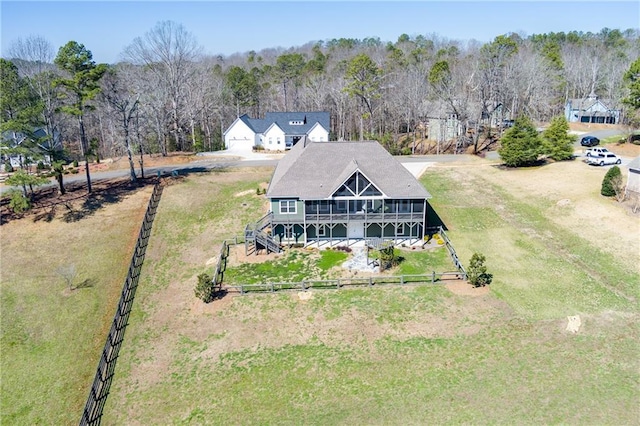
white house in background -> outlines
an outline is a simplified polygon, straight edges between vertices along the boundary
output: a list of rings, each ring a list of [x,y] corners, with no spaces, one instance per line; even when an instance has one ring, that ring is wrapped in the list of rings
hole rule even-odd
[[[264,150],[275,151],[283,151],[289,149],[297,143],[301,138],[306,136],[309,141],[329,141],[330,121],[330,112],[267,112],[264,119],[253,119],[245,114],[237,118],[225,132],[224,137],[226,149],[237,149],[251,151],[254,146],[262,146]]]
[[[626,188],[626,193],[627,197],[637,200],[640,200],[640,156],[638,156],[629,163],[628,168],[628,176]]]
[[[565,107],[565,116],[568,122],[596,123],[609,124],[618,124],[620,117],[620,110],[611,109],[602,101],[598,99],[596,95],[592,93],[585,99],[569,99]]]

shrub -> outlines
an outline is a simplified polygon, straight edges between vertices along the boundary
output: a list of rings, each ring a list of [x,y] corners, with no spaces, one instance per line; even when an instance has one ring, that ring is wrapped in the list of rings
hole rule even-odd
[[[41,161],[38,161],[37,166],[37,170],[45,170],[46,168],[45,164]]]
[[[486,273],[487,269],[485,265],[486,259],[484,255],[480,253],[475,253],[471,256],[469,267],[467,272],[468,280],[474,287],[480,287],[488,285],[491,283],[493,277],[492,274]]]
[[[9,173],[14,172],[14,168],[13,167],[9,161],[6,161],[4,164],[4,168],[5,172]]]
[[[621,171],[619,167],[615,165],[609,169],[605,175],[602,182],[601,191],[601,195],[609,197],[616,195],[616,188],[614,185],[617,179],[621,179]]]
[[[17,213],[21,213],[30,209],[31,207],[31,202],[28,197],[26,197],[22,191],[18,190],[11,190],[9,196],[10,197],[9,206],[13,211]]]
[[[78,165],[79,165],[77,160],[75,160],[72,162],[72,166],[74,167],[78,167]]]
[[[382,248],[379,250],[379,254],[380,272],[398,265],[401,259],[396,255],[395,250],[393,246]]]
[[[214,299],[215,293],[215,288],[212,277],[208,273],[203,273],[198,276],[198,282],[195,288],[195,295],[200,299],[206,303],[210,303]]]

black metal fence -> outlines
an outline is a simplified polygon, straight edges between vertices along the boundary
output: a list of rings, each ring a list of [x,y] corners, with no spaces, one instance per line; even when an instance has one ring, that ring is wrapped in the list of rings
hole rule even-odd
[[[157,183],[153,190],[140,231],[128,272],[111,328],[107,337],[92,386],[79,425],[99,425],[115,370],[118,354],[122,344],[137,287],[142,266],[151,232],[152,225],[161,196],[163,187],[161,183]]]

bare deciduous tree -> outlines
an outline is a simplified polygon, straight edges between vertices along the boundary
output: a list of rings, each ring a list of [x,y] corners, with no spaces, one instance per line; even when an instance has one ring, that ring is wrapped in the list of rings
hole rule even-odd
[[[185,104],[186,88],[195,77],[194,64],[200,57],[200,48],[194,36],[181,25],[171,21],[164,21],[158,23],[154,28],[141,37],[136,38],[124,51],[124,58],[136,64],[143,64],[158,78],[158,82],[163,85],[163,91],[170,108],[169,122],[162,125],[168,126],[173,137],[177,149],[182,150],[186,149],[185,140],[183,134],[188,119],[185,112]]]

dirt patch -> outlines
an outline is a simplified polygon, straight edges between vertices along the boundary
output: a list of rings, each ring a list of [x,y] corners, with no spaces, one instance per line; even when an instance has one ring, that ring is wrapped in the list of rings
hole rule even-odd
[[[624,143],[622,144],[609,144],[605,146],[612,152],[613,152],[617,155],[624,157],[629,157],[634,158],[640,155],[640,145],[637,145],[629,143]]]
[[[247,254],[245,252],[245,248],[244,244],[239,244],[237,245],[230,245],[229,251],[228,266],[234,266],[243,263],[248,263],[252,264],[261,263],[278,259],[283,257],[283,253],[275,253],[271,252],[267,254],[266,251],[262,251],[258,254],[253,253]]]
[[[619,131],[623,133],[627,131],[627,127],[620,125],[605,124],[595,123],[589,123],[569,122],[569,127],[571,131],[584,132],[592,132],[598,130],[610,130],[614,129]]]
[[[74,222],[94,214],[98,210],[110,205],[114,205],[120,202],[124,198],[144,188],[151,188],[156,182],[155,178],[140,179],[132,184],[127,177],[92,182],[92,194],[87,193],[86,182],[65,184],[66,192],[63,196],[58,194],[57,188],[47,188],[36,190],[33,196],[31,209],[23,213],[15,213],[9,207],[9,197],[3,197],[0,201],[0,226],[12,221],[25,219],[37,222],[51,222],[57,218],[67,222]]]
[[[164,156],[157,154],[145,154],[143,157],[144,168],[152,167],[176,165],[189,163],[199,159],[194,153],[178,152],[174,152]],[[117,170],[126,169],[130,168],[127,156],[102,160],[100,170]],[[137,167],[138,169],[140,156],[139,155],[133,158],[136,169]],[[91,170],[98,170],[97,164],[91,164]]]
[[[465,281],[459,280],[455,281],[449,282],[444,286],[454,294],[462,296],[467,296],[476,297],[485,296],[490,293],[490,286],[474,287],[469,283]]]

